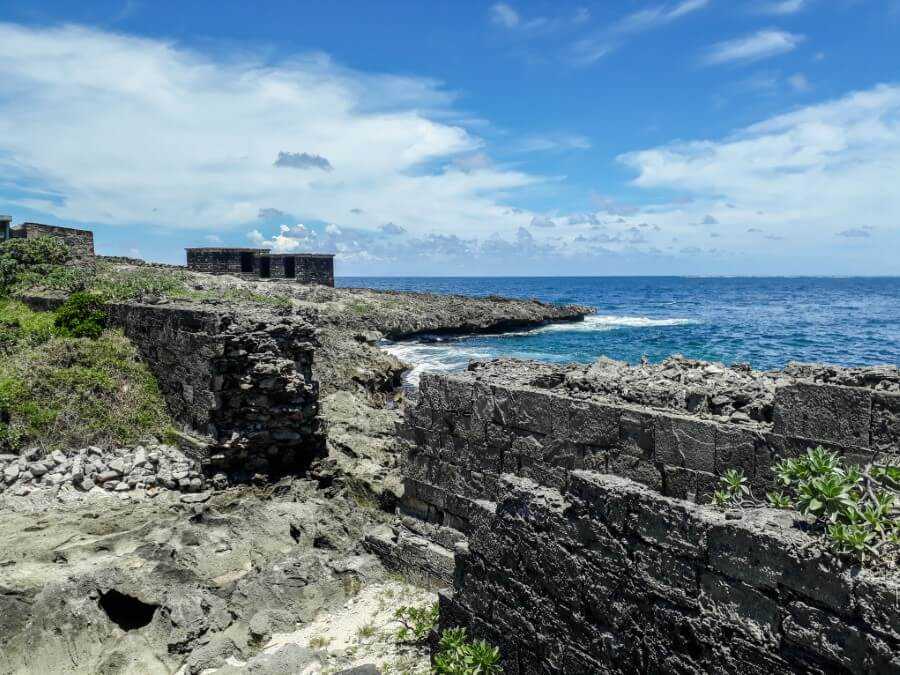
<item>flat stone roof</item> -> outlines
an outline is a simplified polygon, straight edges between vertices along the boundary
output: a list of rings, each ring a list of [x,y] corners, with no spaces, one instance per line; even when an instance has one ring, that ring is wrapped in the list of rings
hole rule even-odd
[[[268,253],[271,249],[261,248],[247,248],[225,247],[189,247],[184,250],[189,251],[218,252],[245,252],[264,253]]]

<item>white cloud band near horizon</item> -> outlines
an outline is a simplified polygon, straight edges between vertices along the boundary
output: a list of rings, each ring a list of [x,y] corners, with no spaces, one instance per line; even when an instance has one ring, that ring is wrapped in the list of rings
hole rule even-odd
[[[495,165],[485,142],[454,120],[453,94],[429,79],[364,73],[340,67],[322,55],[306,55],[273,65],[246,55],[222,61],[172,43],[71,26],[38,29],[0,23],[0,82],[0,188],[21,206],[72,220],[147,228],[194,228],[213,238],[231,232],[292,251],[306,245],[333,249],[343,260],[396,265],[412,255],[439,262],[434,267],[515,260],[532,269],[595,269],[594,261],[617,255],[732,264],[817,257],[879,273],[898,272],[891,247],[900,243],[900,194],[892,188],[900,182],[900,84],[885,84],[766,119],[725,137],[666,144],[622,154],[618,160],[636,173],[632,184],[647,196],[635,205],[597,196],[595,212],[572,213],[565,203],[544,214],[520,208],[528,189],[551,190],[554,180]],[[542,136],[537,132],[515,140],[530,152],[560,149],[591,153],[590,139],[578,136]],[[333,230],[296,230],[298,221],[335,223]],[[262,213],[276,215],[287,231],[259,220]],[[686,1],[669,7],[700,8]]]

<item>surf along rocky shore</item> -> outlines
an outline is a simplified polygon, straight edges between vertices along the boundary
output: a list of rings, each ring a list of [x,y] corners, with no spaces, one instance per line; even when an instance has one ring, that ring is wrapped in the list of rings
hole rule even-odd
[[[894,565],[863,569],[824,550],[802,518],[764,508],[713,510],[707,498],[727,468],[742,468],[756,493],[772,483],[771,465],[817,444],[837,451],[849,464],[896,463],[900,433],[900,374],[895,366],[852,369],[797,365],[771,373],[675,358],[658,365],[633,366],[603,359],[591,365],[560,366],[504,360],[473,364],[464,374],[427,374],[414,401],[401,387],[406,365],[380,347],[384,339],[520,330],[558,321],[581,321],[591,308],[526,301],[332,288],[195,273],[182,269],[100,258],[77,286],[105,297],[111,325],[128,339],[156,377],[176,428],[166,439],[145,439],[132,446],[27,447],[0,457],[0,673],[343,672],[429,672],[429,646],[397,643],[394,609],[401,605],[429,606],[440,588],[440,626],[460,626],[500,647],[505,672],[710,672],[763,663],[774,672],[898,672],[898,573]],[[33,285],[19,294],[34,309],[54,309],[66,296],[58,287]]]

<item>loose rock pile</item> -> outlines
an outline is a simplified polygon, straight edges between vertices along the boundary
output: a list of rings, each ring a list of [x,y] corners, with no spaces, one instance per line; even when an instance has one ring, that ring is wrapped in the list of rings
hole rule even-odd
[[[0,454],[0,493],[7,492],[15,496],[25,496],[36,490],[59,489],[66,486],[85,492],[97,488],[113,492],[126,492],[134,490],[145,490],[152,494],[161,489],[175,490],[183,492],[201,492],[206,486],[206,481],[197,462],[188,457],[175,447],[163,444],[149,444],[131,448],[105,449],[94,446],[82,449],[66,451],[58,450],[45,454],[39,447],[28,450],[21,455]],[[225,476],[217,474],[212,481],[218,487],[225,487]]]

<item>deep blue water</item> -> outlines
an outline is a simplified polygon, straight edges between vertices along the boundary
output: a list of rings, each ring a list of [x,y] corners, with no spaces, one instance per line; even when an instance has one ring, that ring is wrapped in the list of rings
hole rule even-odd
[[[338,285],[483,296],[490,294],[592,305],[598,312],[581,324],[562,324],[512,334],[452,339],[437,343],[422,341],[393,345],[390,349],[420,369],[452,369],[464,367],[470,358],[512,356],[552,361],[591,361],[602,355],[635,363],[644,355],[656,362],[674,353],[727,363],[748,362],[756,369],[780,368],[790,361],[823,362],[845,365],[900,364],[900,277],[884,278],[694,278],[676,277],[440,278],[356,277],[338,279]]]

